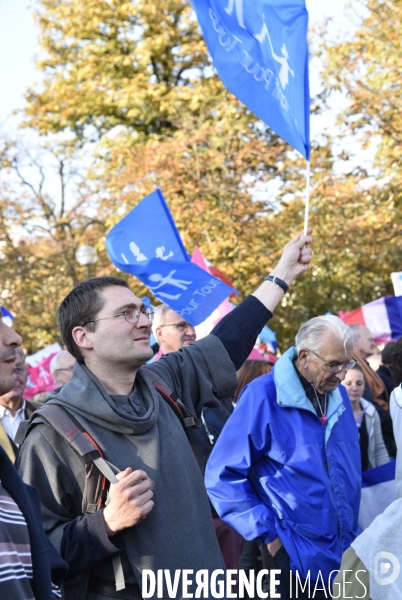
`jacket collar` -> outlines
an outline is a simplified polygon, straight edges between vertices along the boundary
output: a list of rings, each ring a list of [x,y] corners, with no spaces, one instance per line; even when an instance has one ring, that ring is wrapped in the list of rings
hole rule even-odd
[[[371,417],[374,417],[376,410],[373,404],[363,398],[360,399],[360,404],[363,410],[365,410],[365,414],[366,414]]]
[[[276,388],[277,398],[277,403],[282,406],[292,407],[309,411],[316,415],[313,405],[307,397],[298,375],[294,362],[297,357],[297,352],[295,347],[291,347],[280,358],[273,369],[273,376]],[[338,388],[328,393],[328,397],[327,416],[329,420],[326,429],[325,441],[327,441],[333,427],[345,409],[342,396]]]

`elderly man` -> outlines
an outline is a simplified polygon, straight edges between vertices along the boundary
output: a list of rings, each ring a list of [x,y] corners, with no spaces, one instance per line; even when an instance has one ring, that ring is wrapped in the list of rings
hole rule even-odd
[[[62,386],[70,381],[72,376],[75,362],[75,358],[66,350],[62,350],[55,355],[52,359],[50,363],[50,370],[53,377],[58,386]]]
[[[312,239],[299,234],[285,248],[277,266],[262,285],[219,324],[210,336],[166,355],[151,365],[144,364],[151,358],[150,336],[153,314],[130,290],[126,281],[112,277],[93,278],[79,284],[63,301],[58,311],[59,325],[66,348],[76,359],[73,376],[69,383],[49,395],[46,408],[60,405],[94,441],[117,475],[118,481],[110,486],[109,501],[105,506],[105,490],[83,515],[83,499],[86,469],[71,446],[43,417],[36,419],[22,446],[20,454],[20,467],[24,480],[37,486],[40,491],[46,530],[69,564],[69,574],[64,586],[64,599],[141,598],[144,570],[157,571],[164,575],[158,597],[169,598],[168,583],[174,587],[176,569],[210,572],[225,568],[215,533],[203,480],[180,420],[159,391],[169,386],[174,396],[191,411],[199,415],[206,404],[214,406],[234,392],[237,383],[236,372],[251,351],[256,337],[291,282],[308,268],[311,250],[306,246]],[[176,598],[196,590],[199,585],[190,577],[188,586],[180,584]]]
[[[0,584],[0,599],[24,600],[31,598],[50,600],[60,597],[60,590],[52,588],[52,580],[59,585],[66,570],[66,566],[44,534],[40,512],[39,495],[35,489],[23,483],[4,450],[0,445]],[[2,320],[0,311],[0,394],[4,397],[14,389],[16,380],[15,375],[16,362],[23,364],[21,355],[17,350],[22,341],[19,335],[7,326]]]
[[[27,367],[25,361],[25,355],[22,349],[16,347],[15,362],[14,385],[12,389],[6,393],[0,396],[0,444],[7,453],[11,461],[15,463],[18,453],[18,447],[13,441],[16,433],[21,422],[31,417],[33,413],[40,405],[34,402],[30,402],[23,397],[27,381]]]
[[[204,408],[202,412],[202,426],[198,429],[189,430],[189,440],[203,476],[207,462],[213,447],[222,429],[233,411],[233,406],[230,398],[221,399],[221,405],[216,408]],[[153,330],[160,349],[156,359],[170,352],[174,352],[196,341],[196,333],[195,328],[166,305],[162,304],[157,307],[154,319]],[[217,513],[211,504],[214,525],[218,540],[227,569],[238,569],[240,555],[243,544],[243,538],[235,531],[218,517]]]
[[[194,327],[164,303],[156,308],[154,319],[153,329],[156,339],[160,347],[161,351],[160,355],[179,350],[181,347],[186,346],[196,341],[196,333]]]
[[[354,366],[352,332],[337,316],[324,316],[312,319],[301,327],[296,337],[296,347],[292,347],[280,358],[271,372],[251,382],[241,395],[234,412],[221,434],[207,465],[205,481],[210,498],[220,516],[248,540],[259,538],[266,543],[276,565],[281,571],[279,590],[282,598],[327,598],[326,591],[317,591],[315,596],[303,595],[301,583],[323,590],[322,580],[327,589],[330,573],[340,567],[342,553],[359,533],[358,516],[360,498],[361,464],[356,426],[346,390],[339,385],[348,369]]]

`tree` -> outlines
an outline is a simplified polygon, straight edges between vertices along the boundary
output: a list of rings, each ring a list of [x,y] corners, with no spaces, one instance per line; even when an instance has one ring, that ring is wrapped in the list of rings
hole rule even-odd
[[[27,123],[43,133],[56,132],[69,128],[79,136],[89,131],[102,134],[118,126],[148,134],[168,134],[177,128],[176,122],[183,113],[207,114],[216,103],[227,95],[218,77],[211,72],[210,61],[194,15],[187,0],[162,0],[157,3],[140,0],[133,2],[125,0],[70,0],[64,3],[53,0],[41,0],[36,13],[36,19],[41,31],[40,43],[46,55],[37,65],[45,73],[41,91],[33,88],[28,92]]]
[[[348,105],[339,118],[347,134],[359,134],[364,145],[378,144],[376,155],[376,165],[380,170],[380,176],[398,177],[400,183],[402,141],[401,92],[402,87],[400,73],[402,58],[402,42],[400,36],[400,29],[402,22],[402,4],[397,0],[361,0],[353,6],[361,9],[360,25],[352,39],[331,43],[327,34],[320,50],[326,62],[322,75],[325,95],[329,95],[334,91],[342,91],[348,97]]]
[[[72,287],[86,276],[75,260],[75,250],[83,243],[96,243],[103,225],[93,214],[93,195],[77,165],[78,157],[73,154],[70,143],[52,144],[52,149],[44,148],[30,152],[14,142],[3,140],[0,156],[0,170],[2,177],[0,188],[0,274],[2,283],[1,302],[17,316],[15,326],[22,335],[25,347],[31,353],[55,341],[59,336],[56,320],[56,311],[60,302]],[[56,181],[59,188],[58,198],[52,194]]]

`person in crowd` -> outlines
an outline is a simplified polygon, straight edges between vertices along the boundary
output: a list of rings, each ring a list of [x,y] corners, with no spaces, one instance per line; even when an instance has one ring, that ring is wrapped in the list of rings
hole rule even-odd
[[[180,421],[153,385],[154,377],[162,379],[187,408],[199,416],[205,405],[218,406],[220,400],[232,396],[237,384],[236,373],[251,351],[258,335],[292,281],[306,271],[311,257],[310,238],[300,234],[287,244],[277,266],[257,290],[221,321],[207,337],[166,355],[150,365],[144,365],[151,358],[150,335],[153,315],[130,290],[126,281],[112,277],[93,278],[81,283],[68,294],[58,309],[58,320],[64,344],[77,361],[71,381],[51,394],[45,405],[60,404],[97,443],[105,458],[118,472],[118,482],[110,486],[109,501],[101,510],[82,514],[85,469],[68,443],[42,419],[36,419],[22,446],[20,454],[20,470],[26,482],[35,484],[40,491],[45,529],[68,563],[70,571],[64,585],[65,600],[81,598],[93,600],[99,595],[105,598],[116,598],[115,580],[119,582],[119,598],[141,598],[142,569],[170,571],[172,582],[176,568],[213,571],[225,567],[217,540],[202,476]],[[121,570],[114,574],[115,557],[120,554]],[[188,587],[189,593],[197,587],[194,581]],[[164,587],[163,598],[169,597]]]
[[[272,368],[276,361],[276,358],[272,355],[270,355],[270,363],[268,360],[252,359],[246,361],[237,373],[238,384],[233,399],[233,403],[236,404],[239,397],[244,388],[252,381],[258,377],[271,372]]]
[[[350,548],[343,554],[341,565],[334,581],[333,590],[333,597],[343,598],[358,598],[362,600],[398,600],[401,596],[401,586],[400,565],[402,561],[402,548],[400,532],[402,527],[402,497],[391,503],[352,543]]]
[[[383,437],[389,456],[395,457],[396,453],[396,449],[392,425],[392,420],[389,411],[389,398],[384,383],[377,373],[371,368],[367,361],[368,357],[378,352],[377,348],[374,342],[372,333],[368,328],[362,325],[354,324],[350,326],[354,334],[354,355],[363,372],[365,379],[365,386],[362,397],[375,405],[380,417],[382,433]]]
[[[27,367],[25,361],[25,355],[21,347],[17,347],[15,357],[15,370],[14,377],[15,381],[12,389],[6,393],[0,396],[0,444],[6,452],[12,462],[15,463],[18,453],[18,447],[14,442],[14,438],[20,423],[25,420],[30,418],[34,411],[40,406],[38,403],[26,400],[23,396],[26,387],[27,379]]]
[[[58,554],[45,535],[43,528],[40,509],[39,494],[34,488],[23,483],[4,449],[0,447],[0,598],[6,600],[25,600],[34,598],[38,600],[53,600],[60,597],[60,589],[51,583],[60,585],[67,569],[67,565]],[[2,399],[15,388],[15,383],[20,376],[15,377],[16,364],[22,364],[22,356],[18,348],[22,342],[21,337],[4,323],[0,314],[0,392]]]
[[[389,363],[389,368],[394,380],[395,386],[390,399],[390,411],[392,419],[395,438],[397,447],[396,464],[396,498],[402,498],[402,382],[402,337],[394,344],[394,348]]]
[[[395,348],[395,342],[390,342],[386,344],[381,352],[381,363],[376,372],[382,380],[385,386],[387,393],[389,399],[392,392],[395,387],[395,383],[389,368],[389,366],[392,360],[392,356]]]
[[[364,373],[357,363],[355,367],[346,372],[346,376],[342,383],[346,387],[352,408],[357,427],[361,454],[362,471],[368,470],[389,462],[390,458],[386,449],[382,435],[380,418],[373,404],[361,397],[365,386]]]
[[[248,540],[259,538],[266,544],[276,566],[281,571],[277,588],[282,598],[289,598],[290,585],[296,598],[297,577],[305,584],[308,578],[321,589],[320,574],[326,586],[331,572],[339,567],[343,552],[359,532],[358,517],[360,499],[361,469],[360,450],[351,406],[345,387],[339,385],[348,370],[356,364],[353,355],[353,334],[350,328],[337,317],[331,315],[313,318],[301,327],[296,337],[296,345],[283,354],[270,373],[251,382],[244,390],[208,461],[205,480],[208,493],[219,515]],[[317,590],[315,598],[327,598],[327,592]],[[299,598],[307,598],[309,593],[298,587]]]
[[[225,424],[233,411],[233,407],[230,398],[221,399],[220,407],[204,407],[201,417],[202,427],[189,431],[189,440],[203,477],[205,472],[205,467],[213,446]],[[174,352],[196,341],[196,331],[193,326],[165,304],[161,304],[156,308],[153,327],[154,334],[159,346],[159,351],[157,359],[170,352]],[[243,538],[235,531],[220,519],[211,504],[213,520],[218,541],[227,569],[238,569],[239,558],[243,543]]]
[[[52,359],[50,363],[50,370],[53,377],[59,388],[69,382],[72,376],[75,362],[75,358],[66,350],[62,350],[55,355]]]

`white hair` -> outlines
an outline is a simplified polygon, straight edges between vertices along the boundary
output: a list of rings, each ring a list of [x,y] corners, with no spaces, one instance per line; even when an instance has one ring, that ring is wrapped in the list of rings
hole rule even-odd
[[[331,334],[341,341],[345,349],[349,345],[353,344],[353,332],[350,327],[343,322],[339,317],[332,315],[315,317],[303,324],[296,335],[295,342],[296,348],[298,352],[303,349],[309,349],[315,352],[319,352],[322,343],[326,336]]]
[[[167,312],[172,311],[170,307],[165,304],[161,304],[156,307],[154,315],[153,324],[153,332],[155,333],[157,328],[164,324],[165,317]]]
[[[64,355],[70,355],[70,353],[66,350],[62,350],[56,354],[52,359],[50,362],[50,371],[53,376],[54,372],[61,368],[60,361],[60,357]]]

